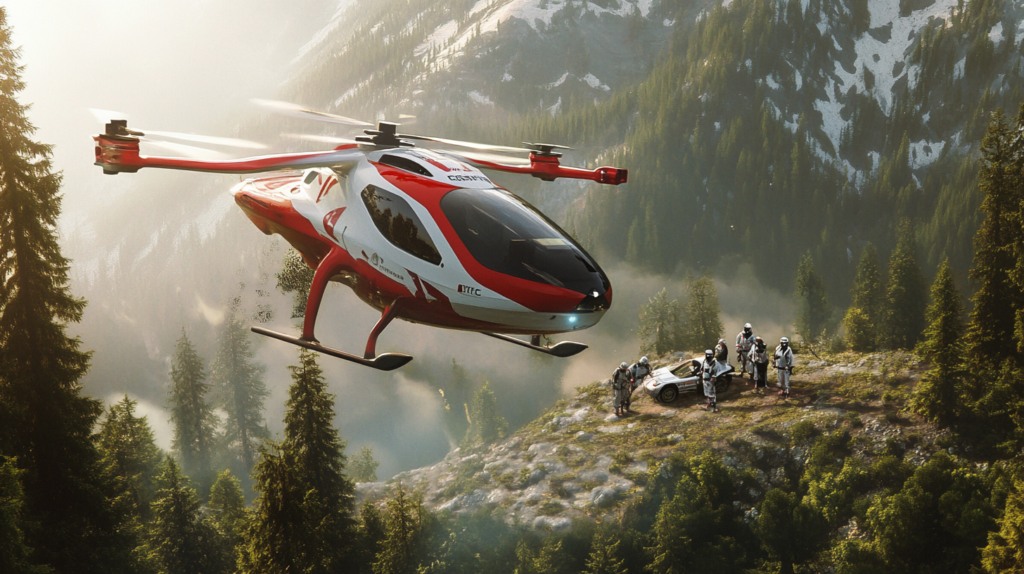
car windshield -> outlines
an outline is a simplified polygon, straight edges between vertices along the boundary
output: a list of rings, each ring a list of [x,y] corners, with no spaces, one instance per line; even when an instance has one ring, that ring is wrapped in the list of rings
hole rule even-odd
[[[672,374],[678,378],[685,378],[691,376],[692,372],[692,367],[690,363],[686,363],[678,367],[672,371]]]
[[[602,295],[608,290],[608,282],[603,273],[586,252],[553,223],[526,202],[512,194],[499,189],[456,189],[447,193],[441,201],[441,207],[459,237],[475,259],[488,269],[523,279],[566,288],[588,295],[595,294]]]

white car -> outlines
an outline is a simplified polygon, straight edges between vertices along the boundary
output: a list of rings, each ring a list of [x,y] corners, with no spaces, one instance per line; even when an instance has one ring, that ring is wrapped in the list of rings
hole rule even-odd
[[[681,392],[696,391],[703,395],[703,385],[700,379],[699,369],[704,357],[701,356],[655,370],[643,385],[646,393],[657,401],[667,403],[674,402]],[[717,378],[716,391],[720,393],[728,389],[731,383],[734,367],[729,364],[729,369]]]

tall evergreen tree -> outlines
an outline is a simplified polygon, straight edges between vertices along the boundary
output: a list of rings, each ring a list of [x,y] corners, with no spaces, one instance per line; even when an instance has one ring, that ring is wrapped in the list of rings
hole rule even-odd
[[[25,86],[5,8],[0,7],[0,138],[0,403],[5,405],[4,455],[16,457],[25,497],[26,543],[32,549],[31,562],[49,565],[57,572],[129,572],[133,567],[130,554],[133,543],[120,528],[121,521],[104,494],[106,486],[92,430],[102,410],[100,402],[83,396],[79,381],[89,367],[89,353],[80,350],[80,340],[66,335],[67,324],[80,321],[86,302],[71,295],[68,277],[69,261],[61,254],[56,227],[61,208],[60,175],[51,169],[51,147],[32,140],[35,128],[27,119],[27,108],[16,99]]]
[[[285,421],[285,437],[277,457],[266,452],[256,470],[258,495],[254,516],[247,530],[243,562],[247,568],[255,571],[290,570],[314,574],[334,572],[344,568],[353,545],[356,525],[351,517],[354,485],[344,474],[346,459],[343,453],[345,445],[333,427],[333,395],[326,393],[326,384],[313,352],[302,349],[299,356],[299,365],[291,367],[293,383],[289,391]]]
[[[218,475],[216,480],[211,487],[208,508],[213,514],[213,521],[222,535],[227,554],[233,557],[240,540],[241,533],[245,525],[246,515],[245,501],[240,481],[231,474],[229,470],[225,470]]]
[[[780,574],[794,574],[794,564],[803,564],[812,559],[816,553],[824,549],[829,541],[828,523],[817,509],[806,503],[800,501],[797,493],[787,493],[779,489],[772,489],[765,496],[755,527],[755,531],[772,560],[780,562]]]
[[[583,574],[626,574],[628,570],[624,564],[624,560],[618,557],[617,553],[620,541],[613,541],[603,530],[599,530],[593,537],[590,553],[586,562],[586,567]]]
[[[470,425],[462,445],[470,447],[485,445],[505,436],[508,428],[507,421],[497,413],[497,401],[489,386],[489,382],[485,382],[475,394],[469,408]]]
[[[963,337],[965,329],[963,321],[964,312],[960,293],[955,284],[948,259],[941,265],[931,290],[932,302],[927,311],[929,325],[925,332],[925,338],[920,346],[925,359],[933,365],[915,392],[914,403],[917,409],[943,426],[948,426],[954,422],[961,404],[962,378],[964,372]]]
[[[920,338],[925,326],[925,311],[927,304],[925,279],[916,260],[916,251],[912,225],[907,219],[899,223],[897,244],[890,256],[883,326],[884,330],[883,343],[890,348],[909,349],[914,347]]]
[[[160,475],[161,489],[153,506],[152,541],[153,551],[160,565],[161,574],[190,574],[205,573],[216,574],[229,571],[230,565],[229,557],[224,555],[222,542],[216,529],[202,520],[199,500],[187,477],[181,474],[179,466],[168,456],[164,472]]]
[[[416,571],[417,566],[416,559],[418,547],[421,541],[424,508],[418,500],[410,498],[399,483],[394,496],[387,501],[385,537],[372,568],[373,574],[411,574]]]
[[[816,270],[809,250],[801,259],[798,269],[796,281],[796,292],[799,298],[799,309],[796,325],[797,331],[807,341],[817,341],[824,329],[828,320],[829,310],[824,284],[821,277]]]
[[[1019,299],[1010,280],[1009,273],[1013,266],[1012,254],[1008,251],[1014,231],[1011,216],[1020,200],[1018,189],[1021,179],[1019,169],[1013,164],[1021,162],[1015,142],[1018,138],[1010,128],[1002,111],[997,111],[992,117],[981,145],[982,159],[979,187],[984,197],[980,206],[985,217],[974,238],[975,253],[973,265],[969,277],[975,289],[967,336],[968,353],[976,357],[984,357],[987,363],[997,365],[1017,355],[1014,340],[1014,301]]]
[[[248,330],[238,317],[239,300],[235,299],[230,306],[220,334],[216,356],[211,366],[211,381],[216,391],[219,403],[227,413],[224,432],[224,439],[235,474],[246,483],[254,464],[256,451],[260,441],[270,437],[263,418],[264,400],[268,394],[262,378],[265,367],[254,362],[255,354],[251,347]]]
[[[145,521],[150,517],[150,507],[155,495],[158,469],[162,456],[155,442],[152,431],[145,416],[139,417],[135,416],[136,401],[132,401],[125,395],[121,402],[111,406],[100,426],[99,441],[104,465],[114,484],[116,494],[128,512]]]
[[[180,458],[183,471],[196,479],[203,490],[211,481],[211,460],[218,420],[206,398],[211,386],[206,383],[202,361],[182,328],[182,334],[177,343],[171,366],[171,385],[170,392],[171,420],[175,426],[172,448]]]
[[[678,301],[668,299],[667,289],[663,289],[649,299],[648,305],[642,305],[640,309],[637,336],[641,343],[640,354],[647,354],[662,355],[680,348],[681,334],[681,309]]]
[[[1024,571],[1024,485],[1018,480],[1007,498],[1002,517],[998,519],[997,523],[999,530],[988,533],[988,545],[982,549],[982,568],[989,574],[999,574]]]
[[[852,303],[844,321],[848,338],[855,351],[874,351],[878,334],[876,330],[882,318],[884,295],[881,274],[876,247],[869,243],[865,248],[859,260],[851,294]]]
[[[720,309],[717,292],[709,270],[700,277],[696,278],[690,274],[687,278],[688,299],[684,309],[682,320],[685,337],[684,346],[692,350],[713,349],[724,332],[724,325],[720,319]]]

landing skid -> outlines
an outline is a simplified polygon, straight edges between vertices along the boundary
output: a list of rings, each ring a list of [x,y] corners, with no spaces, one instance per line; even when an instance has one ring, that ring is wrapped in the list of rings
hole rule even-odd
[[[383,371],[391,371],[403,366],[412,360],[412,356],[396,353],[385,353],[369,359],[347,353],[312,342],[288,335],[259,327],[251,327],[252,332],[273,338],[324,354],[363,365]]]
[[[517,345],[560,358],[566,358],[577,354],[588,348],[586,344],[568,341],[563,341],[551,346],[541,346],[539,343],[539,336],[533,336],[531,343],[508,335],[486,332],[482,334],[495,338]]]

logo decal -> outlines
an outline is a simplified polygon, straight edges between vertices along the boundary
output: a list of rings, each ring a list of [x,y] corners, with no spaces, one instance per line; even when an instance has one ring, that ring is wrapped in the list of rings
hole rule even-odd
[[[331,211],[326,214],[323,219],[323,225],[328,234],[337,241],[341,241],[334,233],[335,226],[340,217],[346,209],[346,207],[342,207]]]
[[[449,175],[448,179],[452,181],[478,181],[487,182],[491,181],[486,177],[481,175]]]
[[[458,287],[458,293],[477,297],[481,297],[481,289],[467,285],[460,284]]]

